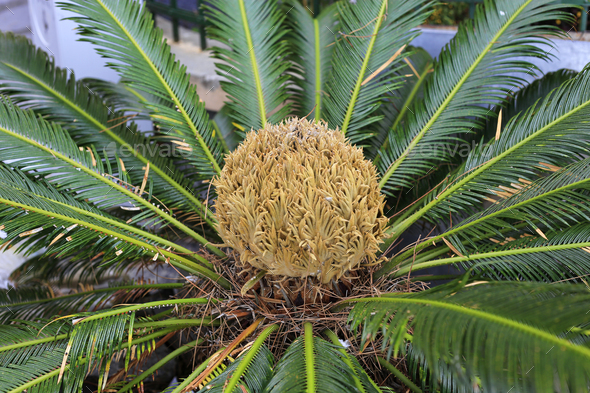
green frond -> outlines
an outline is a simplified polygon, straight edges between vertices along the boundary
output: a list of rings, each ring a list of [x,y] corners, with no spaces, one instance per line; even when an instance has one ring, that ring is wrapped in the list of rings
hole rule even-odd
[[[561,391],[585,392],[590,381],[590,349],[587,336],[573,328],[590,323],[588,308],[590,293],[584,285],[523,283],[487,283],[475,282],[470,284],[455,282],[427,291],[414,294],[392,294],[381,297],[358,299],[349,317],[354,329],[362,327],[362,340],[374,340],[379,333],[383,332],[383,349],[389,348],[389,354],[404,350],[403,337],[408,329],[412,328],[412,347],[432,365],[441,360],[450,365],[456,381],[467,386],[481,385],[482,391],[553,392],[555,387]]]
[[[208,29],[209,36],[228,46],[229,49],[217,47],[213,48],[214,56],[223,62],[217,64],[217,73],[229,81],[221,81],[221,86],[231,100],[226,104],[231,110],[230,114],[238,124],[246,130],[263,128],[267,122],[274,124],[283,119],[290,111],[290,104],[285,104],[288,98],[287,91],[289,76],[285,74],[290,65],[286,58],[288,54],[287,43],[284,38],[287,31],[282,28],[285,17],[277,2],[267,2],[240,0],[213,1],[206,9],[206,14],[211,25]]]
[[[431,56],[423,48],[408,46],[403,52],[408,54],[403,60],[407,63],[396,72],[403,79],[403,83],[395,90],[386,92],[384,100],[378,110],[383,118],[375,124],[376,134],[370,139],[371,147],[365,150],[367,158],[374,159],[374,164],[377,165],[382,156],[378,155],[379,150],[383,151],[387,151],[389,145],[387,140],[390,130],[397,129],[400,124],[404,124],[405,117],[415,100],[423,100],[424,83],[431,77],[433,60]]]
[[[227,105],[224,105],[215,116],[212,121],[213,126],[215,129],[216,133],[220,138],[226,154],[232,151],[241,143],[245,136],[245,132],[243,130],[239,130],[232,122],[233,115],[231,115],[232,111]]]
[[[327,81],[324,107],[325,119],[332,128],[340,127],[343,133],[354,143],[366,143],[366,139],[372,136],[367,130],[367,126],[380,118],[374,115],[383,97],[400,86],[403,80],[395,72],[400,69],[407,54],[401,52],[419,33],[415,28],[429,16],[430,2],[397,0],[368,0],[355,2],[338,2],[340,24],[332,31],[337,34],[330,75]]]
[[[193,381],[197,379],[202,372],[206,369],[209,363],[219,352],[213,355],[203,362],[191,372],[191,374],[180,383],[176,386],[171,386],[161,393],[183,393],[185,388],[189,386]]]
[[[95,359],[100,362],[100,354],[91,352],[78,359],[78,367],[73,369],[71,363],[64,363],[64,358],[72,328],[71,319],[66,321],[62,319],[50,323],[46,321],[36,322],[23,322],[17,321],[13,324],[0,326],[0,330],[4,339],[0,341],[0,387],[5,391],[15,392],[32,391],[44,393],[49,391],[78,392],[84,377],[92,370],[88,365],[88,359]],[[168,334],[189,325],[180,324],[153,332],[153,327],[158,322],[136,323],[134,327],[134,337],[132,341],[126,341],[115,351],[121,355],[120,349],[126,351],[128,356],[132,351],[137,359],[156,349],[154,339]],[[112,327],[108,321],[98,329],[104,331]],[[113,340],[107,333],[106,341]],[[96,350],[96,345],[91,348]]]
[[[63,129],[56,124],[37,119],[32,111],[24,111],[16,107],[6,98],[1,98],[0,103],[0,157],[4,162],[9,161],[10,166],[40,175],[53,175],[46,176],[51,183],[70,189],[79,195],[78,199],[84,200],[97,201],[97,206],[103,208],[121,205],[132,199],[125,193],[134,194],[105,176],[107,174],[113,176],[94,151],[81,151],[75,143]]]
[[[176,149],[163,150],[161,146],[138,131],[135,125],[128,125],[126,120],[132,117],[121,110],[115,111],[104,101],[98,91],[94,91],[96,83],[91,87],[83,82],[78,82],[66,71],[55,66],[53,60],[44,52],[38,49],[28,40],[11,34],[0,33],[0,81],[0,91],[11,96],[14,102],[32,109],[46,119],[60,124],[71,136],[78,146],[87,147],[93,146],[98,152],[106,154],[110,160],[122,159],[131,183],[135,185],[142,185],[146,172],[154,196],[170,209],[189,209],[197,213],[212,227],[211,212],[205,219],[205,207],[198,197],[193,194],[190,182],[185,179],[169,157],[185,151]],[[133,95],[119,84],[116,92],[120,100],[130,102],[121,109],[129,110],[141,106],[140,101],[132,102],[126,97]],[[107,82],[102,82],[99,86],[106,90]],[[145,170],[148,163],[150,170]]]
[[[344,356],[343,359],[350,369],[354,371],[355,375],[352,377],[354,378],[356,387],[360,393],[373,392],[381,393],[381,390],[369,376],[354,356],[347,353],[340,340],[336,334],[329,330],[328,330],[323,333],[331,340],[334,345],[338,347],[339,352]]]
[[[17,392],[21,391],[32,392],[76,392],[83,381],[82,376],[73,374],[70,376],[68,386],[64,390],[60,390],[61,382],[55,371],[60,366],[64,353],[64,348],[54,348],[50,351],[45,351],[36,356],[29,357],[26,363],[15,365],[10,364],[0,368],[0,388],[4,392]]]
[[[58,341],[66,338],[71,328],[71,324],[65,321],[57,321],[48,325],[49,320],[31,321],[22,321],[16,320],[9,324],[4,324],[0,325],[0,360],[0,364],[5,365],[13,362],[15,357],[19,354],[6,349],[31,347],[40,344],[46,344],[47,348],[52,348]]]
[[[52,289],[46,286],[26,287],[21,287],[17,288],[13,286],[9,285],[6,289],[0,289],[0,307],[4,307],[10,303],[14,302],[15,303],[23,302],[34,301],[41,299],[45,299],[52,296]]]
[[[318,337],[313,337],[312,328],[310,324],[306,322],[304,335],[291,344],[276,366],[274,375],[267,387],[267,393],[290,392],[294,393],[331,392],[358,392],[355,380],[357,373],[345,362],[350,359],[339,351],[340,346],[336,346]],[[379,392],[375,388],[366,392]]]
[[[228,366],[225,370],[202,388],[198,393],[241,393],[245,391],[252,393],[261,393],[266,391],[265,388],[273,374],[274,357],[270,351],[263,343],[268,336],[274,329],[264,331],[254,343],[253,347],[249,349]]]
[[[11,167],[19,168],[30,174],[41,177],[51,184],[56,186],[57,190],[74,196],[79,200],[89,201],[100,209],[117,208],[140,212],[127,222],[140,222],[144,226],[172,223],[218,255],[224,255],[220,250],[209,244],[206,239],[174,218],[174,213],[166,207],[144,198],[144,194],[140,195],[139,185],[130,185],[125,171],[120,167],[116,173],[120,176],[115,177],[108,161],[103,162],[95,149],[81,150],[71,138],[59,125],[36,118],[32,111],[24,111],[14,106],[10,101],[0,98],[0,160],[10,163]],[[151,199],[149,191],[147,197]]]
[[[430,373],[431,364],[430,366],[422,353],[414,350],[412,344],[408,342],[405,354],[405,358],[408,370],[411,380],[419,384],[421,389],[427,392],[435,390],[438,386],[440,393],[476,393],[480,390],[478,385],[473,386],[464,383],[458,382],[456,377],[450,370],[453,366],[446,363],[440,360],[435,364],[437,368],[437,373]]]
[[[161,263],[161,261],[152,261],[153,258],[139,259],[134,260],[126,259],[114,265],[109,263],[108,259],[104,258],[104,254],[100,254],[89,257],[85,249],[71,256],[65,257],[60,257],[53,254],[36,256],[29,258],[12,272],[9,279],[18,286],[36,286],[42,283],[58,284],[69,286],[76,286],[80,284],[87,284],[94,285],[110,279],[119,279],[131,274],[138,269],[151,263]]]
[[[454,141],[445,144],[440,148],[446,148],[450,154],[449,161],[446,165],[435,166],[427,175],[425,179],[416,182],[414,188],[407,192],[400,193],[405,200],[398,204],[402,208],[422,197],[444,182],[446,177],[452,178],[461,172],[460,165],[464,163],[468,154],[478,146],[492,143],[498,132],[498,118],[500,110],[502,110],[500,132],[505,129],[510,119],[534,105],[540,98],[544,98],[553,90],[566,81],[575,77],[578,73],[570,70],[561,70],[548,73],[514,93],[510,93],[506,98],[506,103],[501,103],[490,111],[483,132],[476,132],[464,136],[465,141],[459,145]],[[483,209],[482,205],[474,201],[474,210]],[[462,217],[456,217],[459,221]],[[375,160],[376,164],[380,157]]]
[[[547,96],[553,90],[560,87],[565,82],[576,77],[579,72],[568,69],[563,69],[546,73],[540,78],[536,79],[523,88],[517,91],[507,104],[503,111],[503,126],[507,125],[508,121],[519,113],[524,111],[535,104],[539,99]]]
[[[82,41],[88,41],[121,77],[119,84],[93,79],[77,79],[29,41],[0,31],[0,253],[7,248],[31,257],[11,275],[13,285],[0,291],[0,392],[78,392],[98,374],[97,392],[131,392],[141,388],[163,365],[195,349],[194,366],[182,374],[189,376],[165,392],[274,393],[390,393],[405,387],[415,393],[538,392],[587,392],[590,385],[590,204],[590,64],[580,73],[562,70],[527,84],[537,61],[552,58],[550,38],[566,36],[553,20],[572,22],[572,15],[556,0],[484,0],[436,60],[411,44],[436,0],[341,0],[317,13],[299,1],[210,0],[204,7],[210,38],[222,43],[212,51],[228,102],[211,120],[184,67],[175,58],[144,3],[132,0],[70,0],[58,6],[72,14]],[[341,300],[324,311],[349,317],[345,331],[335,318],[311,316],[306,288],[292,279],[286,287],[302,293],[296,298],[285,295],[285,312],[300,311],[304,317],[262,327],[267,310],[281,307],[280,292],[266,285],[283,279],[249,271],[216,246],[218,223],[207,206],[216,196],[210,182],[223,171],[224,157],[241,143],[246,133],[293,115],[323,120],[363,150],[379,171],[379,189],[389,197],[383,213],[393,216],[381,248],[388,260],[377,270],[351,273],[360,286],[378,286],[376,296],[352,296],[337,283],[327,284]],[[134,278],[141,269],[154,267],[177,272],[187,283],[154,284]],[[411,275],[430,268],[457,269],[457,275]],[[164,358],[148,359],[161,344],[174,346]],[[428,290],[422,281],[452,280]],[[139,132],[138,121],[151,121],[152,131]],[[313,337],[321,326],[325,337]],[[285,334],[273,334],[284,324]],[[207,260],[208,250],[218,258]]]
[[[98,367],[98,372],[101,377],[110,366],[111,360],[116,350],[120,350],[125,336],[128,331],[127,326],[133,319],[135,315],[129,314],[116,314],[97,319],[87,322],[74,320],[72,329],[62,362],[62,370],[64,369],[66,362],[69,362],[69,373],[65,374],[65,384],[71,384],[69,374],[75,375],[80,379],[85,376],[87,368]],[[99,392],[102,390],[99,382]]]
[[[45,321],[38,322],[22,321],[14,321],[13,323],[0,325],[0,391],[7,392],[27,384],[31,380],[42,376],[58,368],[61,364],[66,345],[65,339],[72,325],[60,321],[46,326]],[[50,378],[40,387],[55,387],[57,381]],[[23,346],[8,351],[2,350],[7,347],[13,348],[15,344]],[[36,342],[40,345],[25,346],[29,342]],[[38,386],[39,392],[44,392]]]
[[[45,201],[55,207],[51,210],[59,213],[62,209],[65,211],[71,210],[82,215],[116,227],[128,233],[133,233],[139,236],[159,243],[163,246],[167,246],[181,253],[190,253],[189,250],[154,234],[150,232],[139,229],[107,213],[96,208],[92,205],[82,201],[75,199],[67,194],[61,193],[49,183],[42,179],[27,176],[18,169],[11,170],[4,164],[0,163],[0,185],[4,191],[3,195],[7,200],[12,195],[22,193]],[[202,258],[201,262],[211,267],[212,265]]]
[[[564,230],[545,231],[544,235],[547,239],[529,234],[516,239],[512,238],[500,243],[490,241],[485,244],[477,244],[476,252],[460,256],[455,256],[416,263],[411,267],[405,265],[395,272],[397,276],[407,275],[410,270],[414,272],[429,267],[456,264],[466,269],[472,269],[473,274],[491,278],[496,280],[539,281],[555,282],[564,281],[579,281],[590,274],[590,225],[583,223]]]
[[[567,69],[562,69],[557,71],[544,74],[543,76],[533,81],[507,97],[507,104],[497,106],[492,110],[494,116],[489,117],[483,135],[475,134],[468,136],[468,143],[471,136],[473,140],[481,138],[486,142],[490,142],[495,137],[498,127],[498,122],[497,115],[502,108],[502,122],[499,130],[504,130],[511,119],[520,113],[525,111],[537,103],[538,100],[547,96],[555,89],[559,87],[565,82],[576,77],[578,72]]]
[[[166,356],[159,360],[141,374],[125,385],[116,392],[121,393],[131,390],[139,384],[148,377],[152,376],[156,373],[158,369],[170,361],[188,351],[194,348],[205,340],[202,338],[188,343],[181,346]]]
[[[464,165],[458,173],[432,192],[425,200],[423,207],[406,219],[398,229],[402,228],[422,217],[432,220],[448,216],[449,212],[469,211],[475,202],[494,196],[502,199],[514,194],[519,187],[537,179],[545,173],[549,173],[578,160],[590,150],[590,145],[585,139],[588,127],[585,121],[590,112],[590,68],[585,68],[582,72],[553,91],[544,99],[539,101],[527,110],[512,118],[497,140],[470,153]],[[569,176],[564,173],[554,182],[568,182]]]
[[[70,18],[80,25],[79,30],[84,40],[91,42],[99,47],[98,52],[105,57],[117,60],[110,65],[121,74],[123,82],[130,84],[131,88],[147,93],[148,100],[144,105],[150,110],[151,118],[161,129],[166,136],[163,140],[174,141],[187,144],[192,153],[186,156],[187,162],[194,166],[202,179],[209,179],[220,172],[222,161],[222,149],[212,130],[204,105],[199,99],[194,86],[190,84],[189,76],[186,72],[186,67],[175,61],[168,45],[163,41],[161,29],[155,28],[151,15],[142,4],[132,1],[106,0],[77,0],[59,5],[63,8],[82,16]]]
[[[590,221],[590,208],[587,204],[590,185],[590,159],[584,159],[528,185],[520,183],[512,183],[513,187],[505,193],[510,196],[498,200],[488,208],[465,219],[452,228],[446,231],[436,238],[446,237],[459,250],[466,255],[469,251],[460,243],[480,236],[485,233],[490,232],[494,233],[502,238],[506,237],[498,231],[509,226],[513,228],[515,223],[526,222],[532,230],[541,227],[551,230],[564,229],[573,224]]]
[[[397,204],[400,210],[411,204],[435,188],[448,176],[452,176],[459,170],[459,166],[464,162],[469,152],[482,143],[488,143],[494,141],[498,128],[498,113],[502,110],[500,130],[504,129],[511,118],[535,104],[538,99],[546,96],[555,88],[559,87],[562,83],[574,77],[578,73],[570,70],[560,70],[555,72],[551,72],[536,80],[514,93],[510,93],[506,98],[507,103],[498,105],[490,111],[485,128],[482,132],[476,132],[463,136],[464,142],[460,144],[454,140],[450,140],[439,147],[448,151],[450,155],[448,162],[435,166],[426,174],[424,179],[415,180],[413,189],[399,192]],[[398,128],[399,118],[391,119],[387,116],[378,124],[384,135]],[[410,61],[419,63],[414,69],[419,70],[430,57],[425,51],[418,48],[421,55],[417,60],[414,56],[410,56]],[[410,107],[412,101],[401,103],[394,103],[401,108],[401,112],[405,115]],[[387,139],[381,148],[382,153],[387,151],[389,144]],[[381,158],[380,154],[373,160],[377,166]],[[424,76],[428,78],[433,74],[426,71]],[[380,125],[388,121],[387,129]],[[405,85],[397,91],[401,93],[405,89]],[[411,80],[416,80],[415,76],[411,73]],[[418,94],[422,93],[422,87]]]
[[[7,237],[0,241],[5,246],[11,243],[18,244],[17,249],[29,253],[40,250],[46,246],[50,246],[46,253],[59,253],[61,257],[76,253],[80,248],[96,245],[97,249],[87,250],[93,255],[104,252],[116,262],[125,258],[148,255],[148,250],[142,251],[141,247],[148,244],[146,239],[131,237],[125,232],[101,221],[84,215],[55,202],[37,198],[35,194],[23,192],[13,187],[6,186],[6,183],[0,183],[0,214]],[[152,255],[157,252],[156,246],[150,246]]]
[[[477,8],[474,21],[469,20],[460,25],[457,34],[441,53],[434,65],[434,71],[430,80],[425,84],[424,102],[415,102],[406,118],[408,122],[390,133],[388,152],[383,153],[378,167],[383,175],[380,185],[384,192],[390,193],[401,188],[411,188],[415,178],[425,175],[436,165],[449,161],[450,152],[442,147],[451,142],[462,143],[466,134],[478,131],[491,112],[485,106],[502,104],[508,92],[523,83],[525,74],[535,71],[535,66],[527,60],[533,58],[548,59],[548,53],[542,44],[550,45],[546,35],[561,35],[558,29],[547,24],[556,19],[569,20],[568,14],[558,11],[559,5],[553,5],[551,0],[500,0],[494,1],[486,0],[483,6]]]
[[[326,83],[330,73],[338,20],[336,5],[327,6],[318,16],[312,16],[308,10],[298,1],[291,1],[286,4],[287,14],[287,22],[291,30],[288,38],[293,48],[293,60],[297,77],[293,79],[296,86],[293,90],[291,96],[294,101],[296,116],[303,117],[308,115],[317,121],[322,120],[323,110],[323,98],[326,94]]]
[[[265,367],[256,359],[261,352],[264,342],[278,327],[278,325],[271,325],[264,330],[257,338],[244,356],[243,360],[239,363],[226,384],[224,384],[224,392],[231,393],[240,384],[245,383],[252,390],[259,390],[266,385],[271,375],[272,367]],[[246,381],[246,375],[250,377],[250,381]],[[264,356],[268,359],[272,359],[272,357]],[[255,381],[251,378],[256,376]]]
[[[150,291],[162,289],[182,288],[184,284],[144,284],[112,285],[107,288],[89,290],[58,296],[47,286],[27,287],[10,287],[6,290],[0,290],[0,321],[5,322],[10,319],[33,320],[40,318],[46,318],[56,315],[64,315],[70,313],[94,311],[112,302],[116,303],[121,299],[133,299],[146,296]]]
[[[195,298],[193,299],[177,299],[139,304],[134,306],[120,307],[110,311],[103,311],[96,313],[76,313],[72,321],[73,327],[69,335],[68,343],[63,357],[62,370],[67,361],[69,365],[69,369],[75,375],[85,375],[85,370],[97,366],[101,376],[108,370],[113,354],[121,349],[123,338],[127,336],[130,329],[129,324],[135,320],[135,311],[152,307],[170,306],[188,304],[206,304],[212,299]],[[68,383],[68,377],[65,373],[66,383]],[[138,325],[132,324],[134,330]],[[103,389],[99,385],[99,391]]]
[[[149,101],[155,99],[143,91],[134,89],[127,83],[120,82],[116,83],[104,80],[93,78],[83,78],[78,82],[86,87],[92,93],[100,96],[105,104],[109,107],[119,112],[130,112],[137,116],[133,120],[139,119],[140,120],[149,119],[146,106]]]
[[[90,206],[62,196],[51,187],[41,187],[14,172],[3,169],[0,165],[0,216],[4,220],[3,229],[7,234],[6,238],[0,240],[0,244],[7,245],[13,242],[18,243],[18,249],[31,253],[47,247],[45,254],[55,254],[61,257],[72,255],[92,258],[99,254],[108,257],[110,265],[128,258],[132,260],[146,256],[159,258],[170,262],[195,274],[203,275],[217,281],[222,285],[230,285],[227,281],[214,272],[163,247],[173,247],[182,253],[191,252],[174,244],[170,246],[168,241],[109,217],[105,213],[94,210]],[[206,266],[213,267],[206,259],[194,253],[194,259]]]

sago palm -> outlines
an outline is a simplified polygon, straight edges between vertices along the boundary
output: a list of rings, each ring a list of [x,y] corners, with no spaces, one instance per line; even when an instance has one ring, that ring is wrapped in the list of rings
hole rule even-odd
[[[186,353],[191,365],[168,392],[385,392],[390,391],[587,392],[590,385],[590,293],[585,281],[590,272],[590,70],[554,72],[527,83],[538,71],[530,60],[551,58],[551,37],[564,35],[550,22],[570,17],[549,0],[486,0],[436,59],[411,44],[434,4],[423,0],[343,0],[315,15],[297,1],[221,0],[209,3],[209,36],[223,45],[214,50],[228,104],[211,120],[185,70],[176,60],[141,3],[129,0],[74,0],[60,6],[75,13],[82,39],[91,42],[121,75],[121,84],[75,79],[71,72],[55,66],[52,58],[23,38],[0,32],[0,227],[7,235],[0,243],[34,255],[12,275],[15,285],[0,293],[0,392],[22,392],[143,391],[163,364]],[[125,272],[167,264],[173,283],[152,283]],[[149,364],[145,362],[163,344],[173,351]],[[133,121],[150,118],[154,130],[141,133]],[[128,279],[103,285],[114,274]],[[441,265],[454,274],[433,275]]]

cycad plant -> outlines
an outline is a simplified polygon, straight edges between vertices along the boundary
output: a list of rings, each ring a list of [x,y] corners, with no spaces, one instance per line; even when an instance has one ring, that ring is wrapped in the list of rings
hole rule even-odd
[[[569,18],[550,0],[486,0],[435,60],[411,43],[434,4],[423,0],[343,0],[315,15],[298,1],[222,0],[209,2],[209,35],[224,45],[214,50],[228,103],[211,120],[182,65],[177,62],[142,4],[131,0],[74,0],[60,6],[75,13],[82,39],[91,42],[121,75],[121,84],[76,79],[70,71],[56,67],[51,57],[22,37],[0,32],[0,227],[7,235],[0,244],[35,255],[12,275],[15,285],[0,293],[0,392],[146,391],[162,365],[185,354],[187,368],[168,392],[466,392],[588,392],[590,383],[590,294],[588,287],[590,240],[590,70],[553,72],[527,84],[537,70],[530,60],[551,58],[551,36],[563,36],[549,21]],[[150,283],[126,272],[168,265],[168,283]],[[141,132],[133,121],[150,118],[154,130]],[[172,351],[159,359],[154,352],[165,344]],[[104,284],[113,274],[130,279]],[[433,275],[441,265],[455,274]]]

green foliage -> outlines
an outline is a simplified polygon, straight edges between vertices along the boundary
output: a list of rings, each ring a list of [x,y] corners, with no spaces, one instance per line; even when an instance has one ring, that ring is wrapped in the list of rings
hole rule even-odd
[[[16,37],[9,33],[0,37],[0,78],[8,81],[0,86],[0,91],[14,98],[13,102],[33,109],[45,119],[59,123],[81,147],[93,147],[100,155],[105,154],[116,166],[119,158],[123,160],[126,170],[120,177],[127,176],[129,184],[140,185],[145,173],[145,165],[150,162],[150,171],[155,172],[149,177],[151,194],[170,209],[185,209],[189,208],[203,216],[204,208],[198,199],[188,193],[185,189],[190,188],[190,183],[182,178],[181,174],[159,145],[139,132],[134,124],[127,125],[125,110],[132,110],[141,107],[137,97],[123,86],[94,81],[76,81],[73,75],[55,66],[52,59],[23,37]]]
[[[0,358],[0,388],[4,391],[12,391],[12,389],[22,388],[24,384],[37,378],[42,378],[60,367],[66,347],[66,343],[63,339],[72,327],[68,324],[59,321],[45,327],[43,322],[15,321],[16,323],[0,326],[1,337]],[[54,390],[58,388],[57,375],[51,375],[40,384],[42,385],[34,387],[40,392],[50,388]],[[77,375],[72,375],[70,379],[71,383],[66,391],[71,392],[76,391],[75,388],[81,381]],[[4,348],[17,344],[22,345],[7,352]],[[43,344],[35,346],[26,346],[27,342],[36,342]]]
[[[379,168],[384,174],[381,184],[386,192],[391,192],[401,187],[408,188],[412,187],[412,178],[426,175],[434,165],[439,165],[449,160],[449,151],[435,147],[454,140],[461,141],[460,135],[469,133],[479,128],[490,112],[484,106],[500,104],[506,95],[521,84],[526,73],[534,72],[535,66],[526,60],[515,60],[513,56],[547,59],[547,51],[533,44],[547,43],[546,35],[560,35],[552,26],[546,25],[548,21],[562,14],[549,1],[507,0],[485,2],[485,12],[478,6],[474,21],[469,20],[460,26],[456,35],[444,49],[434,65],[433,75],[425,85],[424,102],[415,102],[404,126],[391,131],[389,139],[389,148],[379,163]]]
[[[358,392],[356,383],[357,373],[346,363],[347,356],[341,353],[336,346],[318,337],[314,337],[311,333],[311,326],[308,322],[305,326],[305,334],[291,344],[275,368],[275,374],[268,384],[267,389],[269,393],[290,391],[294,393],[305,392]],[[362,373],[363,385],[366,392],[378,392],[369,381],[365,373]]]
[[[252,350],[256,354],[248,366],[249,372],[243,374],[243,378],[239,384],[232,389],[227,388],[227,384],[233,375],[245,360],[246,356],[244,355],[240,357],[233,362],[220,374],[202,388],[199,393],[211,392],[212,393],[221,393],[225,392],[232,393],[242,393],[245,387],[249,393],[260,393],[265,391],[264,389],[272,375],[274,359],[272,354],[266,346],[262,346],[258,351]]]
[[[424,100],[424,83],[429,79],[431,75],[433,59],[423,48],[406,47],[406,51],[408,55],[406,65],[400,68],[398,72],[398,76],[403,78],[404,82],[398,89],[393,92],[387,92],[383,103],[379,109],[383,117],[377,124],[377,134],[371,139],[372,145],[370,149],[368,149],[367,156],[375,159],[375,163],[378,164],[380,156],[375,157],[379,149],[383,152],[387,151],[389,145],[387,140],[390,129],[396,129],[399,124],[404,122],[406,114],[411,110],[409,108],[415,100]]]
[[[296,114],[302,118],[310,113],[310,117],[318,120],[322,119],[323,107],[322,103],[326,88],[326,83],[331,71],[334,47],[336,36],[335,32],[338,23],[336,5],[327,6],[315,19],[308,10],[297,1],[293,1],[287,4],[289,18],[287,19],[293,34],[292,41],[294,45],[294,54],[293,59],[295,70],[298,76],[294,81],[298,88],[294,88],[291,95],[296,103]]]
[[[120,283],[116,285],[111,285],[107,288],[95,289],[59,296],[55,296],[50,286],[27,286],[11,287],[0,291],[0,321],[4,322],[13,319],[23,319],[48,318],[55,315],[102,309],[105,304],[118,298],[132,298],[152,290],[163,289],[182,288],[183,284],[128,284]]]
[[[509,187],[513,184],[536,180],[541,172],[553,171],[553,166],[567,165],[580,159],[581,155],[588,150],[589,144],[582,138],[586,131],[586,125],[581,121],[587,116],[589,100],[588,93],[588,84],[590,80],[590,69],[587,68],[575,78],[567,81],[559,88],[553,91],[543,100],[513,118],[502,132],[498,140],[472,152],[459,172],[445,184],[428,196],[428,217],[440,217],[452,211],[468,210],[474,199],[496,194],[503,189],[499,186]],[[546,149],[547,143],[551,143],[551,149]],[[502,173],[502,178],[498,177],[495,173]],[[575,123],[577,127],[570,127]],[[435,194],[438,199],[434,200]]]
[[[98,391],[130,391],[156,374],[159,367],[191,350],[197,362],[178,386],[166,390],[179,393],[208,372],[204,392],[387,392],[406,388],[431,392],[587,392],[590,381],[590,322],[588,286],[590,241],[589,211],[590,147],[587,136],[590,101],[590,67],[579,73],[561,70],[528,83],[526,79],[537,71],[531,61],[551,58],[551,36],[563,36],[550,22],[570,18],[551,0],[486,0],[436,59],[410,43],[432,11],[432,2],[391,0],[340,1],[316,15],[298,1],[216,0],[208,4],[209,35],[222,43],[213,51],[228,101],[211,121],[184,67],[177,62],[144,6],[132,0],[74,0],[60,6],[74,13],[81,39],[91,42],[121,76],[119,84],[92,79],[77,80],[24,38],[0,32],[0,230],[7,233],[0,246],[36,255],[12,274],[14,285],[0,293],[0,392],[78,392],[91,371],[98,371]],[[242,279],[230,274],[234,260],[218,247],[217,222],[209,208],[217,197],[208,182],[223,169],[224,155],[235,149],[250,129],[306,114],[339,129],[375,163],[381,177],[380,189],[388,195],[389,237],[383,247],[385,261],[371,277],[372,283],[385,276],[399,280],[379,296],[346,298],[331,311],[349,311],[351,329],[323,330],[334,321],[303,307],[265,297],[251,284],[241,296]],[[101,281],[137,268],[149,269],[156,264],[170,264],[187,284],[115,283],[106,288]],[[416,291],[414,273],[446,264],[458,268],[459,279],[431,289]],[[156,338],[172,347],[170,354],[149,366],[129,370],[154,352]],[[122,358],[126,361],[117,381],[109,382],[111,361]],[[226,346],[234,360],[212,366],[217,348]],[[155,131],[145,134],[133,123],[137,119],[151,119]],[[261,316],[282,321],[257,330]],[[99,284],[68,292],[63,288],[82,283]],[[166,310],[154,316],[145,310],[162,307]],[[463,143],[470,146],[466,155],[459,151]]]
[[[408,328],[412,327],[412,349],[429,364],[437,364],[439,359],[452,366],[447,371],[455,374],[455,379],[466,385],[481,384],[484,391],[507,391],[512,388],[518,391],[553,392],[555,386],[572,391],[585,391],[590,377],[590,349],[587,335],[573,329],[589,323],[588,302],[590,294],[585,286],[562,284],[549,285],[534,283],[497,283],[474,283],[463,289],[455,283],[417,294],[392,294],[377,298],[365,298],[356,305],[349,317],[355,329],[361,325],[363,340],[372,339],[379,333],[384,333],[383,348],[388,348],[390,355],[404,349],[401,338]],[[431,368],[435,381],[438,376],[436,368]],[[528,378],[521,378],[523,372]]]
[[[395,73],[405,56],[399,52],[419,33],[412,28],[417,27],[428,13],[428,4],[417,8],[415,2],[396,0],[371,0],[356,3],[338,2],[339,22],[338,30],[343,33],[336,40],[332,63],[332,70],[327,80],[326,92],[325,117],[331,127],[341,127],[342,131],[355,143],[363,142],[372,135],[367,133],[367,126],[380,118],[373,115],[384,94],[401,86],[401,79]],[[380,67],[387,65],[384,69]]]
[[[230,81],[221,83],[224,90],[232,100],[227,104],[232,111],[231,115],[239,125],[247,130],[263,128],[267,122],[276,123],[284,118],[290,111],[289,105],[282,105],[288,97],[286,87],[289,77],[284,74],[290,65],[285,58],[288,54],[287,43],[284,39],[285,31],[279,27],[284,23],[285,15],[280,9],[277,2],[267,2],[236,0],[216,1],[208,10],[207,15],[212,25],[208,32],[210,36],[229,46],[230,50],[220,47],[214,48],[215,57],[224,62],[218,64],[218,73]]]
[[[189,145],[193,153],[187,157],[201,178],[210,178],[219,172],[222,159],[220,145],[214,136],[203,104],[199,102],[195,87],[191,85],[185,67],[176,62],[167,45],[162,45],[162,31],[153,27],[153,22],[149,13],[145,12],[139,3],[114,0],[82,0],[63,4],[63,8],[85,16],[72,18],[80,25],[80,33],[84,38],[100,47],[99,54],[118,61],[111,66],[121,73],[124,82],[130,84],[133,88],[149,94],[146,105],[152,115],[152,119],[159,125],[166,136],[164,139],[181,140]]]

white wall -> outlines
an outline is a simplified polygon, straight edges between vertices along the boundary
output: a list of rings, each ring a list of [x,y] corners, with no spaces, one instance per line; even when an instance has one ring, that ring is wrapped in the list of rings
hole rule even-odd
[[[551,49],[547,47],[543,49],[550,51],[549,54],[555,56],[548,62],[539,59],[535,59],[531,62],[539,67],[543,73],[555,71],[564,68],[581,71],[586,64],[590,63],[590,42],[578,40],[572,40],[554,39],[555,48]],[[437,57],[443,47],[455,36],[456,30],[444,29],[424,28],[421,35],[414,39],[411,45],[423,47],[432,57]]]
[[[65,11],[55,5],[56,0],[29,0],[29,12],[33,34],[32,39],[34,44],[53,55],[58,66],[71,69],[74,73],[77,79],[92,77],[104,79],[114,82],[118,80],[118,75],[114,70],[105,67],[107,61],[96,53],[90,43],[77,41],[79,37],[74,30],[77,24],[72,21],[63,19],[76,15],[70,12]]]

